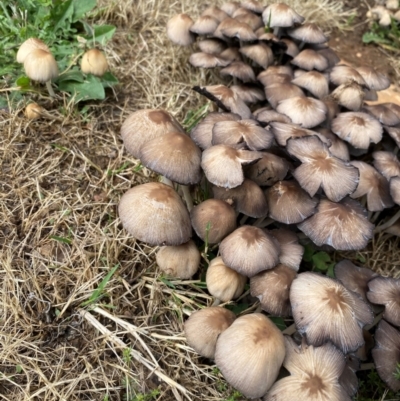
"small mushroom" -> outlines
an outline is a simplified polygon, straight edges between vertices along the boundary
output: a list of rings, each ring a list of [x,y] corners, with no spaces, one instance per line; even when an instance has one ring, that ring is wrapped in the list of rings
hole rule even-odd
[[[290,268],[295,271],[298,271],[301,263],[304,252],[304,247],[299,244],[297,235],[294,232],[284,228],[280,228],[271,231],[271,233],[278,241],[281,249],[281,253],[279,257],[280,263]]]
[[[17,53],[16,60],[19,63],[24,63],[25,59],[29,53],[33,50],[40,49],[50,53],[50,49],[48,47],[44,42],[39,39],[35,38],[30,38],[23,42],[19,49]]]
[[[170,40],[174,43],[181,46],[188,46],[192,44],[195,40],[195,36],[190,30],[194,23],[194,22],[190,16],[186,14],[179,14],[174,16],[168,21],[167,26],[167,35]]]
[[[82,57],[81,62],[81,69],[83,73],[87,74],[91,74],[100,77],[104,75],[108,68],[108,63],[104,53],[97,49],[93,48],[85,52]]]

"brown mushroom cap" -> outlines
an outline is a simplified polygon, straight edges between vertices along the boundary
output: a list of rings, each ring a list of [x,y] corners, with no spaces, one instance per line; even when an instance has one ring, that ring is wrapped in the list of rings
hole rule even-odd
[[[195,36],[190,30],[194,23],[190,16],[186,14],[179,14],[174,16],[168,21],[167,26],[167,35],[170,40],[174,43],[181,46],[187,46],[191,44],[195,41]]]
[[[216,19],[220,22],[229,17],[229,15],[224,11],[220,8],[216,6],[212,5],[202,12],[201,16],[210,16]]]
[[[373,314],[371,309],[361,298],[349,291],[336,280],[311,272],[306,272],[298,275],[291,285],[290,298],[294,320],[299,332],[306,335],[307,342],[314,346],[320,346],[329,340],[345,353],[354,351],[364,343],[362,327],[373,322]]]
[[[184,133],[183,129],[173,116],[164,110],[152,109],[143,109],[132,113],[128,116],[122,125],[121,130],[121,134],[124,145],[128,152],[136,158],[140,158],[140,150],[142,145],[146,142],[170,132],[180,132]]]
[[[227,18],[219,24],[218,28],[214,33],[215,36],[219,37],[221,33],[224,37],[233,38],[237,38],[242,41],[253,41],[257,39],[257,37],[252,28],[247,23],[238,21],[238,20],[231,18]]]
[[[201,256],[199,251],[194,242],[191,240],[184,244],[176,246],[165,246],[160,248],[156,255],[156,261],[161,270],[167,274],[167,275],[181,279],[190,279],[198,270],[200,263]]]
[[[49,53],[50,53],[50,49],[48,47],[44,42],[39,39],[35,38],[30,38],[28,39],[22,43],[17,53],[16,59],[18,63],[24,63],[25,59],[27,56],[32,50],[39,49],[43,50]]]
[[[389,182],[380,174],[373,167],[366,163],[361,161],[353,161],[349,163],[359,169],[360,175],[359,182],[356,191],[349,196],[354,199],[358,198],[364,195],[367,195],[367,209],[370,211],[382,211],[383,209],[392,207],[394,204],[390,195]]]
[[[237,9],[241,7],[240,3],[235,1],[229,1],[223,3],[220,8],[227,14],[230,16],[232,16]]]
[[[338,102],[338,104],[350,110],[355,111],[360,110],[363,104],[365,93],[360,85],[354,82],[349,82],[351,83],[344,84],[337,87],[330,95]]]
[[[291,123],[291,122],[290,118],[274,110],[264,107],[255,111],[254,112],[254,118],[261,123],[267,124],[271,122]]]
[[[368,221],[365,209],[357,202],[348,198],[346,198],[337,204],[326,199],[321,199],[316,213],[311,217],[298,225],[299,229],[305,233],[316,245],[320,246],[326,244],[331,246],[339,250],[358,250],[364,248],[373,236],[374,225]]]
[[[385,126],[384,129],[395,142],[398,147],[400,147],[400,128],[396,127],[393,127]]]
[[[210,294],[223,302],[227,302],[238,297],[243,293],[247,277],[240,274],[225,265],[221,257],[217,257],[212,260],[207,270],[206,277],[207,288]]]
[[[376,345],[372,352],[374,362],[379,375],[384,382],[394,391],[400,391],[400,381],[394,377],[400,363],[400,332],[394,328],[388,323],[386,321],[382,320],[379,324],[375,334]]]
[[[40,118],[45,110],[40,106],[36,103],[31,103],[26,106],[25,111],[24,113],[26,118],[29,120],[36,120]]]
[[[254,12],[254,13],[261,14],[265,8],[265,6],[260,2],[256,0],[243,0],[240,2],[240,6]]]
[[[44,50],[38,48],[31,51],[27,54],[24,60],[24,69],[27,76],[31,79],[35,81],[44,83],[49,81],[58,77],[59,73],[57,62],[51,53]]]
[[[308,217],[315,213],[315,210],[318,203],[318,200],[309,196],[299,185],[296,181],[292,180],[293,181],[279,181],[265,192],[268,204],[270,217],[279,222],[287,224],[294,224],[302,222]]]
[[[383,317],[389,322],[397,326],[400,326],[400,279],[381,277],[376,277],[367,283],[369,290],[367,294],[367,297],[369,301],[375,304],[384,305],[385,309]]]
[[[292,80],[292,76],[288,74],[278,73],[273,73],[275,74],[268,73],[268,69],[258,74],[257,79],[265,88],[272,85],[283,84],[290,84]]]
[[[226,49],[226,43],[221,40],[217,39],[213,39],[209,38],[211,39],[204,39],[198,42],[198,45],[201,52],[206,53],[212,55],[220,55],[220,53]]]
[[[313,49],[306,49],[301,51],[298,55],[291,60],[291,64],[308,71],[315,69],[319,71],[325,71],[328,67],[328,63],[327,59]]]
[[[205,68],[224,67],[230,64],[230,61],[223,58],[217,55],[214,55],[201,52],[197,52],[192,54],[189,59],[189,63],[193,66],[196,67]]]
[[[277,27],[290,27],[296,24],[300,24],[304,22],[304,17],[295,12],[292,8],[287,5],[283,3],[275,3],[267,6],[263,12],[262,16],[264,24],[272,28]]]
[[[242,61],[242,58],[238,47],[228,47],[228,48],[221,52],[219,55],[221,57],[232,62],[235,61]]]
[[[311,136],[318,136],[322,142],[326,143],[329,147],[331,141],[324,136],[320,135],[318,131],[314,131],[303,128],[296,124],[276,122],[272,122],[270,125],[272,133],[274,134],[277,143],[281,146],[287,146],[287,141],[291,138],[297,138]]]
[[[225,264],[239,273],[247,277],[251,277],[260,272],[274,267],[278,264],[280,251],[278,242],[269,234],[265,230],[252,226],[241,226],[224,239],[220,245],[220,254]]]
[[[293,400],[316,401],[351,401],[351,399],[339,383],[338,379],[344,371],[345,365],[345,359],[343,354],[335,347],[331,344],[327,343],[319,347],[309,346],[303,343],[300,347],[289,337],[285,337],[286,355],[283,365],[292,375],[277,381],[263,399],[265,401],[289,401]]]
[[[377,120],[365,113],[359,112],[345,112],[339,114],[332,122],[331,127],[332,131],[342,139],[358,149],[368,149],[370,143],[377,143],[381,141],[383,132],[381,124]]]
[[[394,177],[400,176],[400,161],[396,155],[391,152],[381,151],[377,151],[372,154],[374,159],[373,163],[376,169],[388,180]]]
[[[226,330],[220,335],[217,341],[215,356],[216,364],[228,382],[245,396],[252,398],[257,398],[263,396],[268,390],[277,378],[279,371],[285,355],[285,349],[283,335],[275,325],[265,316],[259,313],[254,313],[249,315],[241,316]]]
[[[207,307],[191,314],[191,315],[184,325],[185,334],[188,344],[199,354],[207,358],[213,359],[214,357],[217,340],[221,333],[225,331],[234,321],[236,317],[233,312],[221,307]]]
[[[258,44],[246,46],[240,48],[240,52],[253,61],[265,69],[269,66],[273,64],[274,60],[274,56],[272,51],[270,47],[263,43],[258,43]]]
[[[239,79],[244,82],[254,82],[256,79],[254,72],[251,66],[241,61],[233,61],[226,67],[220,70],[220,75],[224,76],[228,75]]]
[[[247,104],[256,103],[265,100],[265,97],[264,92],[262,89],[255,86],[245,85],[233,85],[229,88],[236,94]]]
[[[321,99],[325,97],[329,94],[329,83],[325,75],[319,72],[315,71],[309,71],[296,78],[291,82],[309,91],[313,95],[318,98]]]
[[[297,86],[291,83],[276,83],[265,87],[265,94],[267,99],[269,103],[273,108],[277,108],[278,104],[282,101],[288,99],[296,97],[305,97],[304,92]]]
[[[99,50],[94,48],[86,51],[82,57],[81,64],[81,69],[83,73],[87,74],[91,74],[100,77],[104,75],[108,68],[108,63],[104,53]]]
[[[339,86],[343,84],[346,84],[350,82],[355,82],[360,85],[367,86],[366,82],[357,70],[349,66],[345,65],[337,65],[332,68],[330,75],[330,80],[334,85]]]
[[[207,238],[209,244],[215,244],[220,242],[225,237],[236,229],[236,214],[233,208],[228,203],[218,199],[208,199],[195,206],[190,213],[191,223],[197,235],[205,242]]]
[[[369,88],[373,90],[380,91],[389,88],[390,84],[390,81],[388,77],[371,67],[367,66],[362,66],[357,68],[357,72],[361,75]]]
[[[291,308],[289,298],[290,287],[296,275],[296,271],[282,264],[278,264],[275,268],[261,272],[250,278],[250,286],[251,296],[259,298],[263,310],[275,316],[287,316],[291,315]]]
[[[210,35],[214,33],[214,32],[217,28],[220,22],[215,18],[213,16],[207,15],[203,15],[198,18],[193,24],[190,28],[190,31],[199,35]]]
[[[189,214],[179,195],[170,186],[156,182],[152,182],[133,187],[122,196],[118,206],[119,216],[124,227],[134,238],[152,245],[179,245],[188,242],[191,236],[191,227]]]
[[[322,30],[316,24],[312,23],[304,23],[298,27],[288,30],[288,35],[293,38],[302,42],[307,43],[319,44],[327,42],[328,38],[324,34]]]
[[[280,263],[294,270],[294,271],[298,271],[304,252],[304,247],[298,243],[298,237],[294,232],[284,228],[280,228],[271,231],[271,233],[278,241],[281,249],[281,253],[279,259]]]
[[[333,49],[329,47],[323,47],[317,50],[317,52],[321,55],[327,59],[328,63],[328,68],[332,68],[333,67],[340,62],[340,58],[339,57]]]
[[[257,15],[253,12],[245,8],[241,7],[242,8],[237,9],[233,15],[233,18],[237,21],[245,23],[250,26],[250,28],[254,31],[264,26],[263,23],[262,18],[258,15]]]
[[[292,173],[303,189],[308,192],[310,196],[314,196],[321,187],[329,199],[336,202],[339,201],[349,194],[355,191],[357,187],[359,179],[359,173],[358,169],[335,157],[330,153],[328,147],[316,136],[310,136],[299,138],[293,138],[288,141],[287,150],[290,154],[300,160],[303,163]],[[341,182],[339,187],[338,182]]]

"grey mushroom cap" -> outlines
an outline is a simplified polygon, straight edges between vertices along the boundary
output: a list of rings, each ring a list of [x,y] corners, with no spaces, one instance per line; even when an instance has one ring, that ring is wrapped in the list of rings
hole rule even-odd
[[[192,231],[188,212],[180,197],[172,187],[158,182],[152,182],[137,186],[129,190],[122,196],[118,206],[119,216],[123,226],[134,238],[152,245],[179,245],[188,242],[190,239]]]
[[[355,82],[360,85],[367,86],[366,82],[357,70],[349,66],[345,65],[337,65],[332,68],[330,75],[330,80],[334,85],[339,86],[343,84],[346,84],[350,82]]]
[[[375,105],[368,105],[364,106],[363,110],[374,117],[382,124],[389,126],[397,126],[400,122],[400,116],[398,115],[389,108],[384,105],[386,104],[379,104]]]
[[[192,54],[189,59],[189,63],[194,67],[207,68],[221,67],[225,67],[231,63],[230,61],[223,58],[217,55],[214,55],[201,52],[197,52]]]
[[[340,138],[327,128],[316,128],[316,130],[319,134],[319,137],[322,141],[321,136],[325,138],[326,140],[330,142],[329,150],[333,156],[334,156],[347,162],[351,161],[350,160],[350,156],[349,149],[346,143],[340,139]]]
[[[304,92],[297,86],[291,83],[278,83],[265,87],[265,92],[266,98],[271,106],[276,109],[281,101],[296,97],[305,97]]]
[[[346,355],[346,364],[342,374],[339,378],[339,383],[344,389],[351,398],[356,395],[359,386],[358,378],[356,374],[360,367],[360,362],[358,358],[351,354]]]
[[[288,229],[284,228],[280,228],[271,231],[271,233],[278,241],[281,249],[281,253],[279,259],[280,263],[290,268],[295,271],[298,271],[301,263],[304,252],[304,247],[298,243],[299,240],[296,234],[292,231]]]
[[[357,72],[361,75],[368,86],[372,90],[380,91],[389,88],[390,84],[390,81],[388,77],[371,67],[367,66],[357,67]]]
[[[400,161],[394,153],[385,151],[377,151],[372,154],[374,160],[374,166],[385,178],[389,180],[393,177],[400,176]]]
[[[174,16],[168,21],[167,26],[167,35],[170,40],[174,43],[181,46],[188,46],[195,41],[195,36],[190,30],[194,23],[190,16],[186,14],[179,14]]]
[[[310,43],[319,44],[327,42],[328,38],[324,34],[322,30],[316,24],[312,23],[306,23],[299,26],[300,27],[293,28],[288,31],[288,35],[293,38],[302,42],[306,43]]]
[[[328,67],[328,60],[319,53],[312,49],[305,49],[300,52],[296,57],[291,60],[291,64],[308,71],[315,69],[319,71],[325,71]]]
[[[233,85],[230,87],[233,92],[238,95],[238,97],[242,99],[246,104],[250,104],[259,102],[265,100],[265,97],[264,92],[262,89],[255,86],[245,85]]]
[[[258,44],[241,47],[239,51],[244,55],[265,69],[269,66],[273,64],[274,60],[274,56],[272,50],[268,45],[262,43],[258,43]]]
[[[290,27],[296,24],[300,24],[304,22],[304,18],[287,5],[283,3],[276,3],[270,5],[266,7],[262,14],[262,17],[265,24],[272,28],[277,27]]]
[[[254,72],[251,66],[241,61],[233,61],[226,67],[220,70],[220,75],[224,76],[228,75],[239,79],[243,82],[254,82],[256,79]]]
[[[325,75],[319,72],[315,71],[309,71],[296,78],[291,82],[309,91],[311,94],[320,99],[322,99],[329,94],[329,84],[328,80]]]
[[[364,101],[365,93],[360,85],[354,82],[349,83],[340,85],[331,93],[332,98],[336,100],[338,104],[350,110],[355,111],[359,111],[362,106]]]
[[[204,16],[210,16],[216,19],[220,22],[229,17],[229,16],[225,11],[220,8],[216,6],[211,6],[204,10],[201,15]]]
[[[217,28],[220,22],[215,18],[211,16],[207,15],[204,15],[199,17],[190,28],[190,31],[199,35],[210,35],[214,33],[214,32]]]
[[[227,47],[224,41],[218,39],[214,39],[210,38],[211,39],[204,39],[198,42],[198,44],[200,51],[211,55],[221,55],[219,54],[227,48]]]
[[[393,200],[397,205],[400,205],[400,177],[394,177],[392,178],[391,178],[389,183],[390,187],[390,193]]]

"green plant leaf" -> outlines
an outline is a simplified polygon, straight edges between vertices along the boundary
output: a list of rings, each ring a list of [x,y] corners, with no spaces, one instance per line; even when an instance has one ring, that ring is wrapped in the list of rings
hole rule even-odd
[[[95,25],[91,27],[87,24],[85,24],[85,27],[88,32],[86,39],[90,41],[92,40],[97,43],[104,44],[110,40],[111,40],[117,28],[113,25]]]
[[[83,17],[96,6],[97,0],[73,0],[73,4],[74,10],[73,8],[72,22],[76,22],[77,21]]]
[[[323,271],[324,271],[328,270],[329,266],[328,263],[332,262],[331,261],[331,259],[329,255],[325,252],[318,252],[312,256],[312,261],[316,269]]]
[[[20,76],[16,81],[16,85],[19,86],[24,89],[30,87],[30,79],[26,76]]]
[[[117,78],[111,73],[110,72],[106,72],[101,78],[101,82],[102,82],[104,88],[109,88],[114,86],[118,84],[119,82]]]
[[[77,70],[73,70],[69,71],[64,74],[60,75],[56,81],[56,82],[60,83],[66,81],[71,81],[83,83],[85,79],[85,78],[82,72]]]
[[[88,74],[83,82],[69,81],[64,81],[59,84],[59,90],[64,91],[69,93],[73,96],[75,96],[75,104],[81,101],[90,100],[101,100],[105,98],[105,91],[100,79],[90,74]]]
[[[312,262],[312,257],[315,252],[315,251],[314,247],[310,244],[306,244],[303,256],[303,260],[306,262]]]
[[[249,308],[249,304],[247,303],[241,303],[239,304],[234,304],[226,305],[226,308],[230,310],[237,315],[244,311],[248,308]]]
[[[269,316],[270,320],[282,331],[286,329],[287,327],[283,318],[279,317],[273,317]]]
[[[373,32],[366,32],[362,37],[362,41],[367,44],[370,43],[377,43],[390,44],[390,41]]]
[[[65,27],[67,21],[71,22],[74,13],[74,9],[73,0],[63,1],[59,0],[55,2],[54,7],[51,14],[51,18],[53,22],[54,26],[54,32]]]

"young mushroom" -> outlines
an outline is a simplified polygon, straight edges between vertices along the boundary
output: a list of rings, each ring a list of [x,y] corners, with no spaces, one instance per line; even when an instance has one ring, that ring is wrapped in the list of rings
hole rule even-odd
[[[82,57],[81,64],[81,69],[83,73],[87,74],[91,74],[100,77],[104,75],[108,68],[108,63],[104,53],[99,50],[94,48],[86,51]]]

